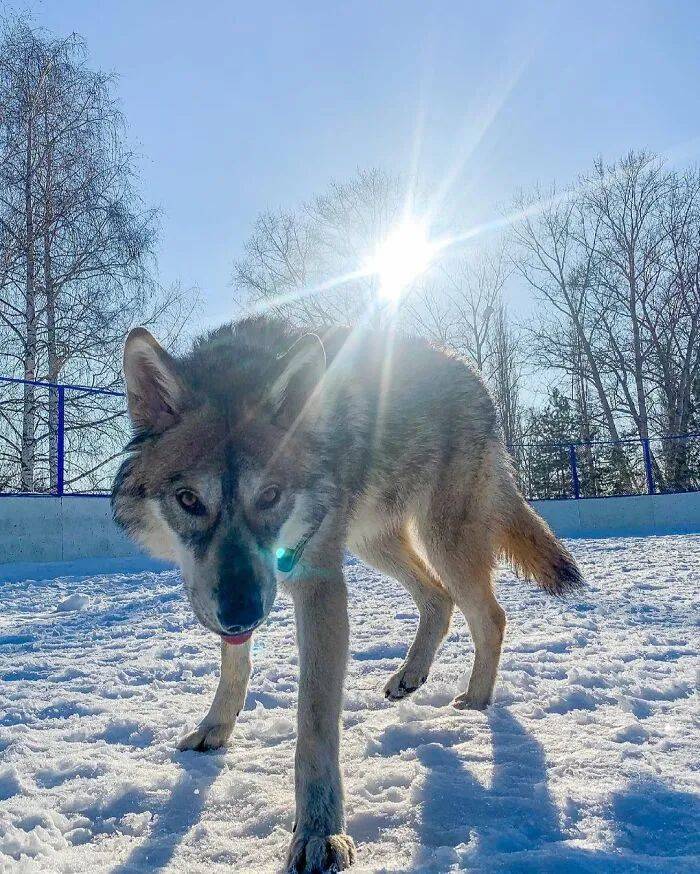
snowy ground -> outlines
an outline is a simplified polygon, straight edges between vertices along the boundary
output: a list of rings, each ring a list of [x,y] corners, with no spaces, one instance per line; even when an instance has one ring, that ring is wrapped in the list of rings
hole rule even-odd
[[[379,691],[407,648],[417,621],[412,603],[401,588],[354,562],[347,568],[352,614],[351,658],[346,689],[343,759],[349,830],[358,844],[360,871],[432,871],[537,872],[700,871],[697,702],[693,695],[698,651],[697,623],[700,536],[576,542],[573,547],[590,585],[585,595],[567,603],[553,600],[503,572],[499,596],[510,618],[496,702],[487,713],[457,712],[448,706],[457,686],[464,687],[472,649],[462,618],[456,619],[426,686],[405,703],[389,705]],[[283,858],[292,825],[294,724],[297,670],[290,605],[281,599],[255,645],[255,668],[246,705],[229,750],[206,754],[175,752],[175,740],[204,715],[216,685],[218,646],[192,619],[175,572],[58,577],[43,581],[35,578],[0,583],[0,871],[22,871],[276,871]]]

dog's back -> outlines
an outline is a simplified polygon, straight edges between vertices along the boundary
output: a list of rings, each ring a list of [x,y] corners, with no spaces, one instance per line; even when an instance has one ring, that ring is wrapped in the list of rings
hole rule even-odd
[[[463,359],[436,348],[420,338],[404,336],[395,330],[374,330],[362,327],[321,327],[317,332],[326,353],[326,371],[322,393],[325,407],[318,423],[319,452],[332,474],[349,493],[353,520],[349,540],[360,541],[384,529],[412,524],[417,516],[430,515],[439,504],[442,513],[471,521],[493,540],[494,549],[512,561],[521,571],[551,593],[560,594],[582,583],[576,564],[542,519],[526,504],[518,490],[508,455],[500,439],[494,405],[480,375]],[[272,361],[283,354],[306,333],[276,319],[257,318],[225,326],[198,343],[193,355],[207,381],[220,381],[220,392],[232,392],[232,383],[261,379]]]

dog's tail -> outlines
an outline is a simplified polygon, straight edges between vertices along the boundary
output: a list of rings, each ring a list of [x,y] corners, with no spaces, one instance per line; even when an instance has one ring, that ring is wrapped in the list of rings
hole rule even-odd
[[[524,500],[511,480],[507,500],[501,511],[501,527],[497,540],[500,549],[523,575],[536,581],[539,586],[551,595],[564,595],[583,586],[583,578],[574,558],[554,534],[546,523]]]

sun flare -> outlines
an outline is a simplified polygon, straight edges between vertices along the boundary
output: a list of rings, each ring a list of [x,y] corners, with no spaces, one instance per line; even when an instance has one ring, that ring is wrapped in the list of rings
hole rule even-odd
[[[368,263],[369,272],[378,276],[380,297],[388,301],[397,301],[408,286],[429,267],[436,247],[429,242],[426,229],[419,221],[407,220],[395,228],[384,240]]]

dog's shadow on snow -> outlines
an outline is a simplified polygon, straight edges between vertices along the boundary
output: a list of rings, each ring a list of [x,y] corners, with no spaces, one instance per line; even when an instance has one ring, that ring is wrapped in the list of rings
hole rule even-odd
[[[423,849],[414,861],[415,867],[433,869],[436,859],[430,859],[431,849],[457,848],[490,858],[497,856],[501,859],[499,870],[535,870],[515,854],[511,868],[507,861],[509,854],[527,853],[548,846],[560,844],[559,859],[567,871],[621,870],[616,854],[648,855],[654,862],[696,858],[700,852],[700,797],[683,792],[679,792],[650,776],[629,784],[613,796],[604,814],[609,821],[615,844],[609,851],[597,851],[563,843],[570,837],[563,828],[563,821],[575,822],[578,813],[571,809],[565,814],[556,807],[548,787],[547,764],[543,747],[505,708],[494,707],[487,712],[492,741],[492,776],[488,784],[482,784],[473,774],[461,756],[438,736],[416,748],[416,755],[425,768],[425,777],[417,798],[417,832]],[[473,856],[461,861],[474,862]]]
[[[478,834],[481,846],[487,843],[492,852],[511,852],[528,849],[561,839],[558,811],[550,795],[547,780],[547,768],[543,748],[505,708],[493,708],[487,712],[492,741],[492,773],[489,786],[476,779],[455,750],[438,744],[429,744],[418,748],[417,755],[427,772],[421,791],[419,825],[421,844],[429,846],[455,846],[468,843]]]
[[[219,755],[203,755],[193,752],[178,754],[176,761],[180,768],[180,774],[166,801],[156,811],[157,817],[147,838],[135,848],[125,860],[112,869],[111,874],[143,874],[165,869],[172,859],[178,847],[192,827],[199,822],[207,797],[216,779],[226,769],[224,757]]]

